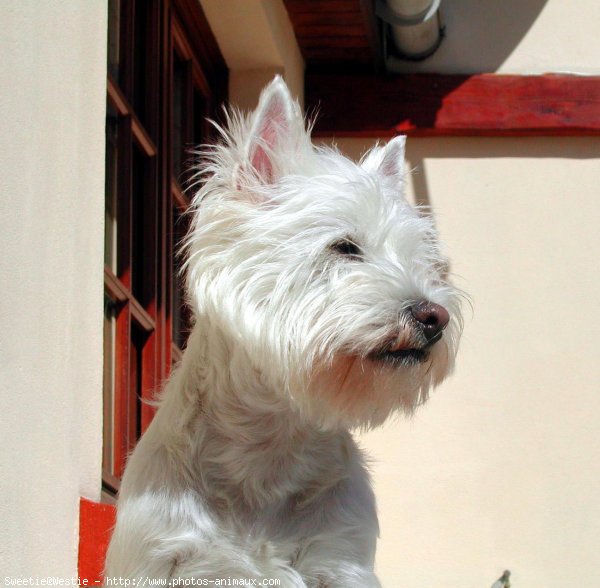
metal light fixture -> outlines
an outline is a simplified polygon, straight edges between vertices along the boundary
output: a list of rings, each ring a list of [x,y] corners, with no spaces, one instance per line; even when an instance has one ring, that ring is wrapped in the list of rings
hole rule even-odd
[[[390,31],[384,35],[384,48],[386,48],[386,54],[394,53],[399,57],[411,60],[422,60],[429,56],[437,50],[443,37],[444,31],[439,10],[441,0],[376,0],[376,15],[387,24],[386,29]],[[394,49],[390,52],[389,39],[393,42]]]

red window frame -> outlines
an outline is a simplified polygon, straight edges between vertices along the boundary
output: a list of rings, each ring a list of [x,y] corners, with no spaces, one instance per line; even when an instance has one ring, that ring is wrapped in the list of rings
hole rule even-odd
[[[185,214],[190,202],[185,190],[186,173],[175,169],[175,163],[188,159],[188,150],[196,144],[211,141],[211,129],[205,118],[216,118],[226,96],[227,69],[199,3],[195,0],[110,0],[109,5],[109,52],[107,86],[107,250],[104,272],[105,298],[105,345],[103,487],[109,494],[117,493],[127,456],[152,420],[155,410],[150,403],[182,353],[185,342],[188,319],[182,300],[176,249],[185,229]],[[179,124],[175,129],[175,113]]]

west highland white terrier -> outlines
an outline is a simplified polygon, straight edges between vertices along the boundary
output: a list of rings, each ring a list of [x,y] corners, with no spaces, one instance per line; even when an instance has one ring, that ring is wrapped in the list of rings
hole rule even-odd
[[[363,454],[348,431],[377,426],[396,410],[411,413],[452,368],[461,324],[458,293],[445,279],[446,265],[431,218],[405,201],[404,137],[395,137],[386,146],[373,148],[358,165],[331,148],[312,146],[299,107],[279,77],[262,92],[257,110],[248,117],[230,113],[222,143],[203,154],[202,183],[193,203],[193,225],[186,243],[187,292],[195,321],[183,359],[166,386],[157,414],[128,461],[120,492],[117,521],[107,557],[106,578],[163,579],[175,585],[270,585],[323,588],[364,588],[380,586],[373,569],[378,526],[375,503]]]

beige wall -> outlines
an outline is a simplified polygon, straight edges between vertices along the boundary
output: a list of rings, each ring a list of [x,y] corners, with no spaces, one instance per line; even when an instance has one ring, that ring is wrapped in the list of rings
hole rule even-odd
[[[0,38],[1,69],[0,132],[0,279],[3,287],[0,302],[0,355],[0,427],[3,435],[0,456],[0,563],[1,577],[76,576],[79,496],[99,498],[101,472],[103,243],[105,70],[106,56],[106,3],[102,1],[74,0],[51,2],[4,0],[0,5],[2,31]]]
[[[596,587],[600,538],[600,278],[597,270],[600,257],[600,138],[447,138],[443,139],[408,139],[408,161],[415,170],[410,179],[409,194],[414,201],[431,203],[441,235],[452,258],[456,284],[471,294],[472,308],[465,308],[465,330],[455,373],[411,421],[397,420],[360,438],[371,455],[382,529],[376,565],[384,586],[410,588],[489,586],[507,568],[512,570],[512,585],[537,588]],[[596,31],[600,7],[592,0],[574,4],[565,0],[512,1],[461,0],[443,3],[448,35],[437,55],[421,64],[395,64],[399,71],[536,73],[555,72],[600,73],[600,39]],[[343,150],[356,158],[369,146],[367,141],[350,139],[338,141]]]
[[[600,18],[600,3],[593,0],[450,0],[442,0],[441,10],[447,33],[439,49],[433,56],[422,62],[411,62],[392,60],[396,71],[458,73],[492,72],[526,74],[541,74],[549,72],[567,72],[585,74],[595,73],[599,71],[600,39],[597,29]]]
[[[598,547],[600,543],[600,301],[600,197],[600,138],[490,139],[408,139],[408,159],[413,171],[409,191],[412,198],[432,204],[441,235],[452,257],[456,284],[470,294],[473,308],[465,307],[465,329],[456,372],[411,421],[399,420],[361,438],[371,456],[382,527],[377,564],[384,587],[427,588],[434,586],[489,586],[505,567],[513,570],[513,587],[597,587]],[[365,150],[365,141],[345,140],[340,146],[354,156]]]
[[[296,41],[293,29],[282,0],[209,0],[200,0],[202,6],[220,47],[229,69],[229,97],[230,103],[242,109],[247,110],[254,108],[261,89],[278,73],[284,78],[294,96],[303,104],[304,92],[304,63]]]

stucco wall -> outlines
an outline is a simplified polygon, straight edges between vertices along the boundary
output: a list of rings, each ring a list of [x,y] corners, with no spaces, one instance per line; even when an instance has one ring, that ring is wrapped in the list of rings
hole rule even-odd
[[[362,443],[371,455],[382,528],[376,565],[385,587],[428,588],[435,586],[489,586],[505,567],[513,571],[513,587],[597,587],[597,546],[600,541],[600,436],[598,432],[600,413],[598,345],[600,340],[600,279],[596,270],[600,256],[600,138],[496,139],[466,139],[408,139],[408,162],[417,168],[410,180],[409,197],[431,201],[440,233],[452,257],[456,284],[470,294],[473,308],[465,307],[465,328],[456,371],[411,421],[398,420],[362,437]],[[348,140],[340,145],[354,156],[366,147],[363,141]]]
[[[589,588],[597,586],[597,546],[600,542],[600,396],[599,342],[600,338],[600,279],[596,270],[600,256],[600,138],[482,138],[408,139],[408,162],[415,170],[409,181],[409,198],[431,203],[441,235],[451,256],[455,282],[470,294],[473,308],[465,307],[465,330],[455,373],[410,422],[400,419],[360,438],[372,458],[382,529],[376,565],[384,587],[422,588],[460,586],[490,586],[506,567],[512,571],[512,587]],[[443,3],[448,35],[438,54],[421,64],[399,64],[399,71],[539,73],[558,71],[600,74],[600,39],[595,30],[600,14],[597,2],[572,3],[562,0],[498,3],[491,0],[459,0]],[[358,157],[371,143],[350,139],[337,142],[346,153]]]
[[[277,73],[284,78],[294,96],[303,104],[304,92],[304,64],[289,17],[281,0],[227,0],[226,6],[221,0],[199,0],[202,6],[229,68],[229,99],[230,103],[244,110],[255,108],[260,91]]]
[[[64,578],[76,574],[79,495],[99,498],[101,463],[102,296],[104,179],[104,139],[106,32],[106,5],[105,1],[70,0],[61,2],[5,1],[0,6],[2,22],[0,84],[3,93],[0,102],[0,193],[0,280],[3,290],[0,299],[0,355],[0,416],[2,435],[0,458],[0,578],[57,575]]]
[[[576,2],[565,0],[443,0],[441,4],[441,12],[446,29],[446,35],[438,51],[431,57],[421,62],[393,61],[397,71],[416,72],[467,73],[491,72],[525,74],[542,74],[548,72],[564,72],[589,74],[599,71],[600,37],[597,33],[597,24],[600,20],[600,3],[590,0],[580,0]]]

